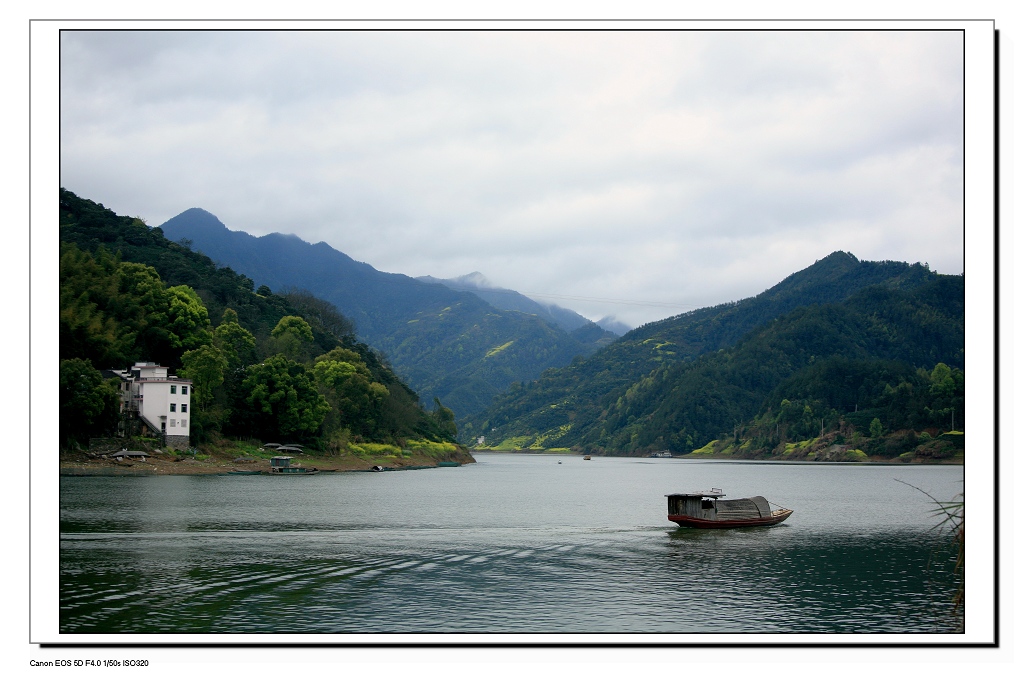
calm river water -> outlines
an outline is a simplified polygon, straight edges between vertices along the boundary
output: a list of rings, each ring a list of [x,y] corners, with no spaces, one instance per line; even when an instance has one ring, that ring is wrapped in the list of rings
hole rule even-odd
[[[62,477],[60,483],[60,627],[62,633],[893,633],[960,632],[951,610],[953,550],[947,536],[934,529],[933,502],[901,480],[948,501],[963,490],[963,467],[751,463],[693,460],[478,454],[478,463],[455,468],[377,473],[341,473],[288,477],[251,476]],[[734,530],[686,530],[666,521],[666,493],[721,487],[729,497],[761,495],[796,512],[778,527]]]

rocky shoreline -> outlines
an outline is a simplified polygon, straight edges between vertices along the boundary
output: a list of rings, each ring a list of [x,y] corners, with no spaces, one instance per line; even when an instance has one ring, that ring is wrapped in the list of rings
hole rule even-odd
[[[160,449],[97,451],[69,451],[60,455],[60,475],[65,476],[124,476],[225,474],[235,471],[256,471],[269,473],[271,452],[246,453],[230,452],[238,449],[223,448],[205,452],[186,453],[180,452],[166,452]],[[294,463],[299,466],[315,468],[321,472],[371,471],[376,467],[386,470],[417,469],[440,466],[441,462],[454,462],[464,465],[475,461],[467,449],[460,450],[441,459],[432,455],[416,453],[399,457],[393,456],[341,454],[337,455],[309,452],[295,456]]]

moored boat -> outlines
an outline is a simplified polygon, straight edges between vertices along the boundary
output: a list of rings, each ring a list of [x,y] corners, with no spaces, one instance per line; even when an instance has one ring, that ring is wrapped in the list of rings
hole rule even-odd
[[[319,470],[316,468],[309,468],[297,466],[291,463],[292,459],[290,456],[275,456],[271,458],[270,467],[270,474],[316,474]]]
[[[692,493],[667,494],[668,502],[668,519],[683,527],[700,528],[728,528],[775,525],[785,520],[792,514],[792,510],[776,506],[776,510],[771,510],[771,505],[762,495],[749,498],[725,499],[721,489],[714,488],[709,491],[700,491]]]
[[[300,474],[311,475],[316,474],[320,471],[316,468],[294,467],[272,469],[268,474],[277,475],[285,475]]]

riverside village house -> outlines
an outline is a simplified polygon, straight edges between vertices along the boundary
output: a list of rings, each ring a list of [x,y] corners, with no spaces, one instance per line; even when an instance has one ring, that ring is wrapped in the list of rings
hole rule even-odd
[[[141,425],[144,433],[148,431],[161,436],[165,445],[177,449],[184,449],[189,447],[189,428],[191,399],[193,394],[191,380],[179,378],[168,374],[168,368],[151,362],[138,362],[128,370],[113,370],[114,374],[121,378],[121,436],[130,436]]]

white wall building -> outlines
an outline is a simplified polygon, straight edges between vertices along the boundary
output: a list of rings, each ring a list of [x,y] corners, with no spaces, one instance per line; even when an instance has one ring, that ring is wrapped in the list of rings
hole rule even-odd
[[[149,362],[138,362],[130,370],[114,372],[121,377],[121,412],[130,414],[129,419],[136,417],[152,432],[164,435],[166,445],[179,449],[187,448],[189,444],[189,428],[192,391],[192,380],[179,378],[168,374],[168,368]]]

